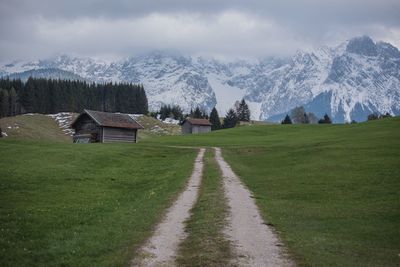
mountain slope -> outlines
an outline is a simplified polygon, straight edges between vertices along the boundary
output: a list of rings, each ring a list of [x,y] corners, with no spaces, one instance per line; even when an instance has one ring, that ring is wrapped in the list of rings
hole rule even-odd
[[[27,73],[37,76],[46,69],[51,69],[55,73],[60,70],[75,74],[88,81],[102,82],[117,81],[143,83],[148,96],[150,109],[158,109],[163,103],[181,105],[186,112],[198,105],[209,112],[215,104],[222,116],[235,102],[243,97],[249,102],[253,119],[265,119],[279,120],[294,107],[301,105],[320,116],[327,112],[336,122],[350,121],[354,119],[358,121],[365,120],[370,112],[400,114],[400,53],[398,49],[387,43],[380,42],[376,43],[367,36],[352,39],[334,48],[322,47],[312,52],[299,51],[291,58],[269,58],[256,61],[247,61],[239,60],[226,63],[220,61],[158,52],[109,63],[86,58],[77,58],[62,56],[52,59],[29,62],[15,62],[0,66],[0,75],[11,75],[11,77],[25,77],[20,73]]]

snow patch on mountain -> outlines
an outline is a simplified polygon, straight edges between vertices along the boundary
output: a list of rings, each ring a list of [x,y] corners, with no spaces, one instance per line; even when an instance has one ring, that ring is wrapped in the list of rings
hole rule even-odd
[[[241,99],[245,96],[245,90],[235,87],[229,85],[225,82],[219,78],[219,76],[213,74],[207,75],[210,85],[215,93],[216,99],[216,103],[217,103],[216,107],[219,115],[225,115],[228,111],[228,110],[234,106],[235,102]],[[256,114],[252,114],[252,119],[259,119],[254,116]]]
[[[397,48],[387,43],[380,42],[376,43],[368,37],[364,36],[351,39],[336,47],[323,47],[310,52],[298,51],[292,58],[267,58],[256,61],[237,60],[229,62],[158,52],[114,62],[108,62],[87,58],[70,57],[65,55],[50,59],[26,62],[20,61],[0,65],[0,76],[25,77],[21,74],[42,77],[68,78],[76,76],[91,82],[122,82],[143,83],[148,97],[150,109],[155,110],[163,104],[178,104],[187,112],[197,106],[209,112],[215,105],[222,117],[235,101],[245,98],[249,105],[253,119],[279,120],[294,107],[302,105],[318,116],[327,113],[337,122],[356,120],[365,120],[370,112],[400,114],[400,53]]]

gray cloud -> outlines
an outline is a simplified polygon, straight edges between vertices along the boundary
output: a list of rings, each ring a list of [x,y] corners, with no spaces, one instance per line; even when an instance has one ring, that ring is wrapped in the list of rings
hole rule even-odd
[[[50,56],[56,53],[63,53],[93,56],[129,56],[153,50],[175,50],[183,53],[242,57],[292,54],[296,49],[305,49],[324,44],[336,44],[357,35],[367,34],[378,40],[388,41],[397,46],[400,46],[400,2],[396,0],[343,0],[329,1],[311,0],[291,1],[287,0],[275,1],[251,0],[244,1],[234,0],[211,1],[163,0],[130,1],[82,0],[59,1],[45,0],[1,0],[0,5],[0,61],[29,57],[33,58]]]

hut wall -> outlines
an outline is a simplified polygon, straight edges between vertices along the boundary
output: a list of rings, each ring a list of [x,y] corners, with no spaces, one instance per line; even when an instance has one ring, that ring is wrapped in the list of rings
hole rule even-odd
[[[83,116],[76,122],[75,127],[74,141],[81,136],[90,136],[91,142],[101,142],[102,128],[97,125],[90,117],[86,115],[87,116]]]
[[[102,140],[104,143],[119,142],[131,142],[136,143],[137,130],[135,129],[112,128],[109,127],[103,127],[103,131]]]
[[[190,123],[187,121],[186,121],[182,124],[181,128],[182,134],[191,134],[192,132],[192,127],[191,123]]]
[[[192,128],[192,133],[207,133],[211,131],[211,126],[194,125],[193,125]]]

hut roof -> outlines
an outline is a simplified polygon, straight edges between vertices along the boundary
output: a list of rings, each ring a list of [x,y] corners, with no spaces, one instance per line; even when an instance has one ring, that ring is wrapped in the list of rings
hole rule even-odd
[[[113,113],[96,111],[88,110],[85,109],[83,113],[79,115],[72,125],[73,128],[75,124],[83,114],[86,114],[92,118],[99,126],[119,128],[134,129],[143,129],[144,127],[134,120],[130,115],[121,113]]]
[[[209,126],[213,125],[208,121],[210,120],[204,119],[200,119],[190,118],[185,121],[187,121],[193,125],[205,126]]]

